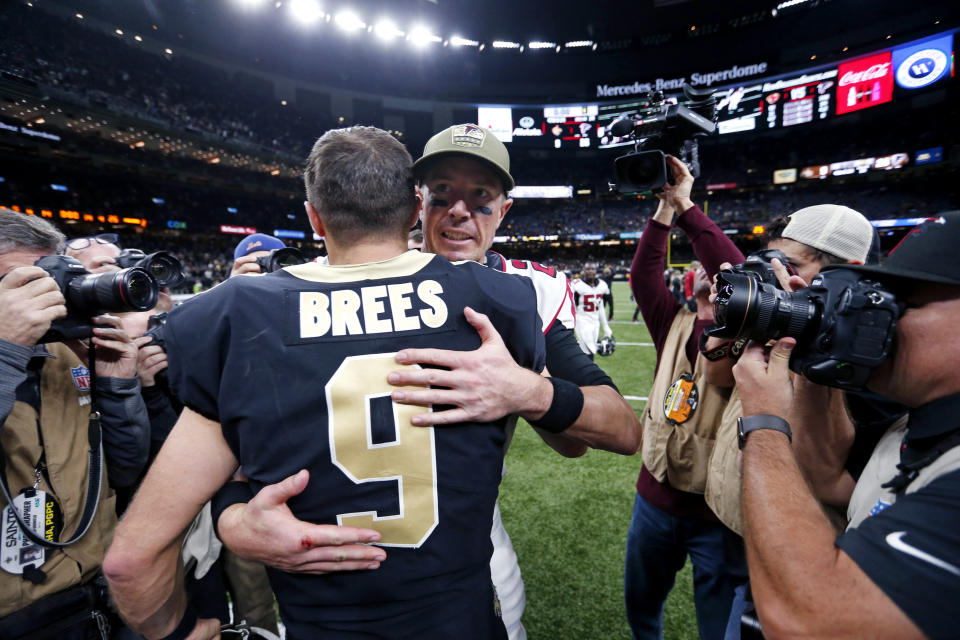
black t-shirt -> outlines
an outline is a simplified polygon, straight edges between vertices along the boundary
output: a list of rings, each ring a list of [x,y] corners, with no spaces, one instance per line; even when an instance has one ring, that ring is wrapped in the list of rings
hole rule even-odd
[[[484,618],[468,600],[490,591],[491,520],[500,480],[505,439],[504,422],[431,428],[411,427],[408,418],[424,409],[391,403],[387,372],[401,368],[393,357],[402,348],[477,349],[481,338],[462,316],[465,305],[488,315],[519,365],[539,371],[544,367],[544,341],[533,288],[527,279],[496,272],[474,263],[453,264],[435,255],[409,252],[386,262],[345,267],[311,264],[289,268],[268,275],[236,277],[171,311],[165,329],[172,386],[185,405],[219,422],[225,438],[255,491],[305,468],[312,474],[307,489],[288,503],[297,518],[312,522],[379,529],[389,557],[378,570],[316,576],[269,572],[291,637],[312,638],[373,631],[386,637],[428,636],[433,628],[466,638],[493,616],[492,596],[479,598],[491,613]]]
[[[866,519],[856,528],[847,531],[838,538],[837,543],[880,588],[930,638],[958,638],[957,612],[960,601],[960,470],[939,477],[920,490],[900,497],[893,505]]]

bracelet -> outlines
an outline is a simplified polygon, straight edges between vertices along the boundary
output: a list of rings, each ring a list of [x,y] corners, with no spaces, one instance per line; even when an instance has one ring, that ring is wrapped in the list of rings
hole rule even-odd
[[[197,624],[198,620],[198,615],[188,599],[186,610],[178,625],[171,633],[157,640],[186,640]]]
[[[248,502],[253,498],[253,492],[248,482],[244,481],[231,481],[226,484],[215,494],[211,500],[211,513],[213,521],[214,531],[218,538],[220,537],[218,526],[218,522],[220,517],[226,509],[235,504],[240,504]]]
[[[560,433],[572,425],[579,417],[584,405],[584,397],[582,391],[575,383],[554,377],[547,378],[553,387],[553,396],[550,407],[540,419],[530,422],[531,425],[552,433]]]

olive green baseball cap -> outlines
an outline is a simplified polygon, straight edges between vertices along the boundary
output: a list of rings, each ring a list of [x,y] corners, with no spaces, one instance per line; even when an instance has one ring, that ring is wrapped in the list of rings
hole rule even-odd
[[[463,155],[477,159],[490,166],[503,182],[507,192],[514,188],[515,182],[509,172],[510,159],[508,151],[504,144],[490,131],[473,124],[459,124],[448,128],[436,134],[426,143],[423,154],[413,165],[414,176],[420,177],[425,167],[439,157],[449,155]]]

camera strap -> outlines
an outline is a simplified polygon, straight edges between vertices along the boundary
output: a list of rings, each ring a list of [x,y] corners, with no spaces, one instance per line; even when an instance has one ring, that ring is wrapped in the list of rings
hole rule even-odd
[[[62,542],[48,540],[41,534],[36,533],[33,527],[26,522],[18,509],[14,507],[15,503],[7,485],[6,476],[6,460],[0,449],[0,489],[8,503],[6,514],[12,514],[24,536],[37,545],[47,548],[64,548],[80,540],[89,529],[98,506],[102,487],[102,433],[99,413],[96,402],[95,347],[91,340],[89,347],[90,397],[91,410],[88,425],[88,477],[86,497],[83,512],[75,533],[69,540]]]
[[[708,360],[712,362],[726,358],[738,360],[746,344],[747,340],[743,338],[728,341],[724,342],[712,349],[707,349],[707,341],[709,337],[709,331],[716,328],[716,325],[711,325],[700,334],[698,347],[701,354]]]
[[[934,462],[942,455],[960,444],[960,429],[953,432],[917,458],[907,459],[908,450],[905,446],[901,450],[901,461],[897,465],[898,475],[880,486],[883,488],[891,489],[893,493],[901,494],[913,480],[917,478],[921,470]]]

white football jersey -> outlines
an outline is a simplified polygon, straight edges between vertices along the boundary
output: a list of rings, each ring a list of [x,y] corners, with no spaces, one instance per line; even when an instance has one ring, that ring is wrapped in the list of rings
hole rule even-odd
[[[609,295],[610,291],[608,286],[604,280],[598,278],[593,286],[578,278],[573,280],[572,285],[573,292],[577,294],[578,298],[576,307],[576,311],[578,318],[589,318],[599,321],[599,316],[606,313],[604,305],[604,296]]]

